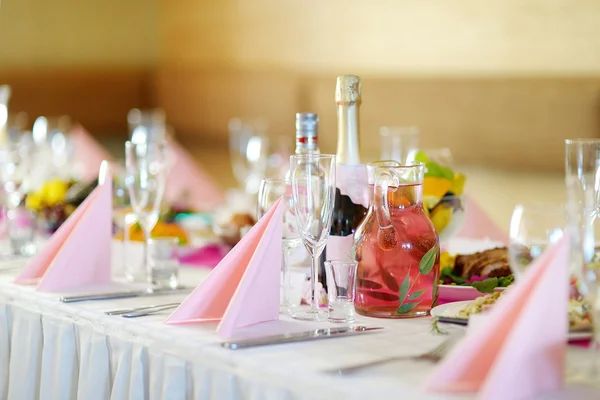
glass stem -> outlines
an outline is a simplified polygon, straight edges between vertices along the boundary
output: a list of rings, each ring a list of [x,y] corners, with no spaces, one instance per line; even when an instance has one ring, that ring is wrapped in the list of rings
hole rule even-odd
[[[146,223],[142,225],[143,233],[144,237],[143,248],[143,260],[146,272],[147,281],[152,284],[152,276],[151,271],[149,254],[148,247],[148,242],[150,238],[151,232]]]
[[[289,267],[287,264],[286,250],[282,254],[283,281],[283,299],[282,304],[285,308],[290,306],[289,297]]]
[[[312,259],[311,276],[311,299],[310,312],[319,312],[319,304],[318,295],[316,291],[318,278],[319,264],[319,255],[313,255]]]

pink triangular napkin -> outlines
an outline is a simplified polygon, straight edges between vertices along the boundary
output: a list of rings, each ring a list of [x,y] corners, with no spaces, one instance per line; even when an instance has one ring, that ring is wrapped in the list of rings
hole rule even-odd
[[[165,200],[170,204],[180,204],[198,210],[210,210],[224,203],[224,193],[205,170],[197,164],[186,150],[181,147],[178,143],[171,141],[169,147],[173,160],[167,181],[165,191]]]
[[[14,282],[21,284],[37,284],[37,291],[59,291],[90,284],[98,284],[111,282],[110,257],[112,221],[112,185],[110,175],[105,180],[101,179],[102,184],[96,187],[86,199],[52,236],[39,253],[30,260],[25,269]]]
[[[237,329],[259,323],[278,319],[280,299],[280,274],[281,268],[283,203],[280,198],[271,208],[214,269],[209,275],[182,303],[167,319],[165,323],[184,323],[221,319],[216,332],[223,337],[231,337]]]
[[[111,161],[112,158],[102,145],[97,142],[81,125],[78,125],[69,133],[73,144],[73,158],[72,163],[79,168],[78,172],[83,180],[90,180],[96,177],[101,164],[104,160]]]
[[[504,243],[508,243],[508,235],[496,224],[476,201],[469,197],[466,197],[465,214],[465,220],[461,229],[457,232],[456,237],[479,239],[486,238],[493,241],[498,241]]]
[[[494,305],[484,324],[470,331],[465,339],[453,349],[437,368],[427,382],[426,389],[430,391],[443,392],[479,392],[482,398],[492,400],[529,398],[543,392],[561,388],[564,381],[565,353],[568,335],[568,314],[569,286],[568,269],[570,248],[567,234],[551,247],[530,266],[521,280]]]

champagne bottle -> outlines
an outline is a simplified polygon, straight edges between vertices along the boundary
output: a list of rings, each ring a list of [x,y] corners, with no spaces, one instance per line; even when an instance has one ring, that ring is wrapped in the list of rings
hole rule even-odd
[[[346,166],[360,165],[359,142],[359,109],[361,102],[361,79],[357,76],[347,75],[337,77],[335,96],[337,107],[338,135],[336,158],[338,173]],[[324,254],[326,259],[342,259],[349,258],[352,252],[354,233],[367,211],[363,205],[354,203],[351,198],[341,193],[339,188],[336,188],[335,201],[333,213],[332,225]],[[326,281],[324,263],[322,263],[320,274],[321,283],[326,287]]]

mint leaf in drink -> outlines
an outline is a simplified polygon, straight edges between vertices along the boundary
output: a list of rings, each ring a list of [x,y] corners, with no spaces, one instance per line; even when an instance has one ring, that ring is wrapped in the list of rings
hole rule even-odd
[[[407,303],[403,304],[397,309],[396,313],[399,314],[404,314],[408,313],[414,309],[420,302],[415,302],[417,303]]]
[[[435,263],[437,256],[437,244],[428,250],[422,258],[419,263],[419,270],[422,275],[426,275],[431,272]]]
[[[402,283],[399,290],[399,300],[400,304],[403,304],[405,300],[408,293],[410,282],[410,275],[407,274]]]
[[[477,281],[472,283],[472,286],[480,292],[483,293],[492,293],[497,286],[498,288],[498,278],[494,277],[495,278],[488,278],[482,281]]]
[[[412,293],[408,296],[408,300],[415,300],[419,298],[420,296],[424,294],[425,290],[418,290]]]

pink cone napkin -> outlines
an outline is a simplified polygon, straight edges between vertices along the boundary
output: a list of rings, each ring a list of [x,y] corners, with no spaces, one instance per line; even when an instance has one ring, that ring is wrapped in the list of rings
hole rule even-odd
[[[216,332],[223,337],[231,337],[239,328],[267,321],[277,320],[279,316],[283,204],[280,198],[271,208],[215,268],[209,275],[182,303],[167,319],[166,323],[185,323],[221,319]]]
[[[561,240],[552,246],[529,267],[523,278],[498,301],[486,317],[486,323],[469,332],[464,340],[454,348],[436,369],[426,384],[426,390],[440,392],[479,392],[481,398],[492,400],[525,399],[546,391],[559,389],[563,386],[564,376],[565,353],[568,336],[568,312],[569,284],[568,269],[570,248],[567,234]]]
[[[73,143],[73,163],[81,168],[80,172],[84,180],[90,180],[96,178],[101,164],[104,160],[111,161],[112,157],[82,126],[78,125],[70,132],[71,139]]]
[[[207,172],[202,169],[182,147],[177,143],[172,140],[169,144],[169,148],[174,159],[165,188],[165,199],[170,204],[181,204],[198,210],[210,210],[224,203],[224,193],[213,180]]]
[[[503,243],[508,243],[508,238],[507,233],[502,230],[489,216],[476,201],[469,197],[466,197],[465,216],[465,220],[463,225],[455,237],[472,238],[481,239],[486,238],[493,241],[499,241]]]
[[[14,282],[21,284],[37,284],[37,290],[50,292],[63,290],[84,285],[106,283],[111,281],[110,258],[112,222],[112,185],[110,175],[105,178],[101,177],[100,183],[86,199],[52,236],[39,253],[28,262],[25,269]]]

